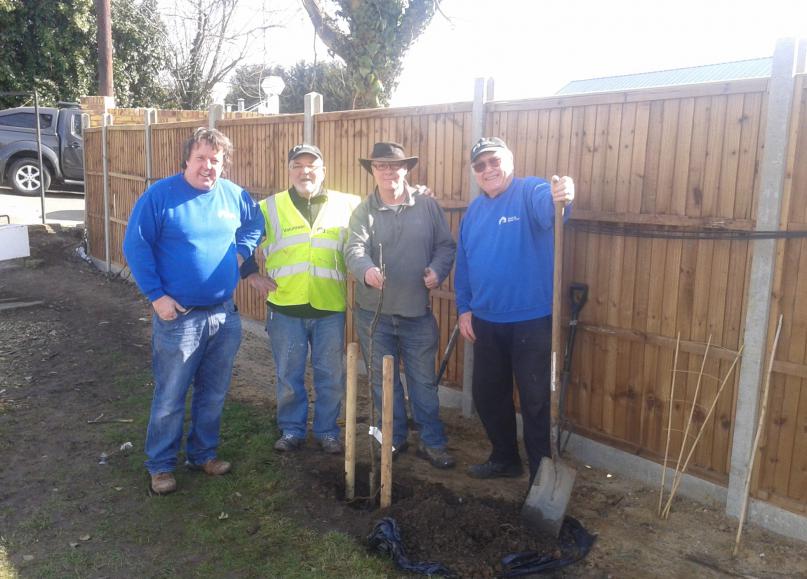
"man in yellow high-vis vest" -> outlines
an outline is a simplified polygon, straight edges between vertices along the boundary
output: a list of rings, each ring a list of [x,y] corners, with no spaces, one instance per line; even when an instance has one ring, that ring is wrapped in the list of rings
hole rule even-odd
[[[304,379],[306,363],[310,349],[316,398],[312,431],[321,449],[328,453],[337,454],[343,451],[337,419],[340,413],[344,390],[344,339],[347,274],[343,254],[350,216],[361,200],[358,196],[326,189],[323,185],[326,170],[320,150],[313,145],[301,144],[291,149],[288,155],[290,188],[259,202],[265,237],[262,248],[266,258],[266,276],[258,274],[254,260],[248,260],[242,270],[242,277],[247,279],[251,286],[266,296],[268,308],[266,326],[276,368],[277,422],[282,434],[273,447],[280,452],[296,451],[304,446],[307,434],[308,400]]]

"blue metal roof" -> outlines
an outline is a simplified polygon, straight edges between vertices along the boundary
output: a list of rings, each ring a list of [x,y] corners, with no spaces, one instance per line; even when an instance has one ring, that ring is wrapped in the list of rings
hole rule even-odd
[[[675,69],[616,76],[577,80],[571,81],[556,93],[558,95],[617,91],[633,89],[679,85],[753,78],[767,77],[771,76],[772,57],[761,58]]]

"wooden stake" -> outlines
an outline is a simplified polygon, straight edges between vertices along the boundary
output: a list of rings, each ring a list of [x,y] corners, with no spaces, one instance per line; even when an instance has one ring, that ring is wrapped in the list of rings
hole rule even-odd
[[[346,370],[346,409],[345,414],[346,418],[345,431],[345,498],[349,501],[355,499],[355,474],[356,452],[356,414],[358,370],[357,366],[358,358],[358,344],[354,342],[347,345]]]
[[[695,407],[697,403],[704,370],[708,355],[712,338],[710,333],[707,343],[697,381],[696,388],[691,406],[689,415],[682,439],[678,458],[676,464],[671,490],[675,487],[679,477],[679,470],[684,453],[691,425],[693,421]],[[667,506],[666,513],[663,515],[666,519],[670,510]],[[669,498],[671,502],[672,497]]]
[[[704,419],[703,424],[691,446],[688,454],[680,471],[674,480],[668,500],[665,507],[664,518],[668,518],[675,494],[680,486],[683,476],[694,453],[702,434],[706,430],[705,426],[710,419],[716,407],[719,398],[742,354],[744,346],[741,346],[733,362],[720,386],[710,407]]]
[[[680,343],[680,331],[677,336],[673,367],[671,377],[671,383],[668,404],[668,424],[664,459],[662,471],[661,485],[658,508],[657,516],[661,517],[662,511],[663,497],[670,443],[673,404],[675,389],[675,384]]]
[[[381,467],[380,508],[386,508],[391,505],[392,493],[392,453],[393,431],[393,414],[394,404],[393,400],[394,358],[391,354],[383,356],[382,383],[383,394],[382,399],[382,428]]]
[[[748,465],[740,514],[735,544],[732,555],[736,557],[738,553],[741,536],[746,516],[753,470],[756,456],[759,445],[767,411],[768,397],[774,360],[777,349],[783,318],[782,314],[779,317],[768,365],[765,381],[757,427]]]

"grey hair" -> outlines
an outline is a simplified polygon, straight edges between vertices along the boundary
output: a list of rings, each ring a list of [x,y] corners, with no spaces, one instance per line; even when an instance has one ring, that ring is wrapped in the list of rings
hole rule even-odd
[[[229,167],[230,158],[232,154],[233,147],[231,142],[228,137],[218,130],[202,127],[195,129],[191,137],[186,140],[183,144],[181,169],[185,170],[192,151],[199,144],[204,142],[216,151],[223,152],[223,166],[225,170]]]

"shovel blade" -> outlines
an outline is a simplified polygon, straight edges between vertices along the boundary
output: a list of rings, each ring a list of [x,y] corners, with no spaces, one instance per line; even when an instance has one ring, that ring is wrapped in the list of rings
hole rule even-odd
[[[570,499],[576,476],[576,470],[557,458],[543,457],[537,473],[521,511],[522,521],[529,527],[537,531],[558,537]]]

